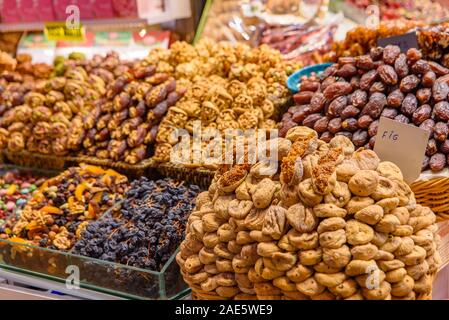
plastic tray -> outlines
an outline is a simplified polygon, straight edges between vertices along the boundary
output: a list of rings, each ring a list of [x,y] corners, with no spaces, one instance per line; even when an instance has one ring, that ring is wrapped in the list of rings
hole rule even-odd
[[[286,84],[287,86],[291,92],[296,93],[298,92],[300,87],[301,77],[310,75],[313,71],[319,75],[319,73],[323,72],[326,68],[332,65],[332,63],[321,63],[323,64],[318,64],[306,67],[299,70],[288,77]]]

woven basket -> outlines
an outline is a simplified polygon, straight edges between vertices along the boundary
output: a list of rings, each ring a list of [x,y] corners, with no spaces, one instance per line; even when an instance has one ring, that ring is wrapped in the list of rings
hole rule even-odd
[[[18,152],[14,152],[7,150],[2,150],[2,156],[4,163],[17,165],[19,166],[33,168],[55,170],[64,170],[67,166],[67,157],[51,155],[46,155],[35,153],[30,152],[25,150]]]
[[[137,164],[133,165],[123,162],[115,162],[109,159],[100,159],[95,157],[87,156],[78,156],[74,157],[67,157],[67,161],[68,161],[70,165],[77,165],[80,163],[85,163],[98,166],[111,168],[125,175],[129,178],[138,178],[147,174],[156,167],[156,162],[151,159],[146,159]]]
[[[161,175],[165,177],[170,177],[177,180],[185,181],[190,184],[195,184],[199,186],[204,189],[208,189],[212,181],[215,174],[215,171],[203,168],[188,168],[181,165],[170,163],[159,163],[156,168]]]
[[[448,220],[449,218],[449,177],[440,177],[442,176],[424,180],[419,180],[411,184],[411,188],[415,195],[416,201],[421,205],[430,207],[437,216],[437,221]]]

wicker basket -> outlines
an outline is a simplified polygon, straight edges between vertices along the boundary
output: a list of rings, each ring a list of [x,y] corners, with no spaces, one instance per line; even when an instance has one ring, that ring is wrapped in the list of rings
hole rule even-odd
[[[415,195],[416,201],[421,205],[430,207],[437,216],[438,221],[449,220],[449,177],[442,176],[438,175],[440,176],[430,177],[420,178],[420,179],[411,184],[411,188]]]
[[[74,157],[67,157],[67,160],[70,165],[77,165],[80,163],[85,163],[98,166],[111,168],[125,175],[129,178],[138,178],[145,175],[151,175],[150,171],[154,170],[156,166],[156,162],[151,159],[146,159],[137,164],[133,165],[123,162],[115,162],[109,159],[100,159],[95,157],[87,156],[78,156]]]
[[[56,170],[61,170],[65,169],[68,165],[67,161],[67,157],[51,155],[46,155],[35,153],[30,152],[25,150],[18,152],[14,152],[7,150],[2,150],[2,156],[4,163],[17,165],[23,167],[43,169]]]
[[[182,180],[187,182],[191,184],[195,184],[199,186],[204,189],[208,189],[212,181],[215,174],[215,171],[203,168],[188,168],[181,165],[170,163],[159,163],[157,166],[157,170],[162,176],[166,177],[170,177],[176,180]]]

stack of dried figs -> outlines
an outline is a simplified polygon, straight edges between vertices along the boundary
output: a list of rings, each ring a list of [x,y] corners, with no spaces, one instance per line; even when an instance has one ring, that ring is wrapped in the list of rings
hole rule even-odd
[[[430,209],[416,204],[413,192],[404,181],[400,169],[392,162],[381,162],[373,151],[365,149],[354,150],[354,146],[349,139],[343,136],[334,137],[328,144],[318,138],[316,132],[306,127],[294,127],[287,132],[286,138],[278,141],[279,170],[267,170],[267,162],[261,161],[255,164],[236,164],[217,173],[208,191],[200,194],[197,199],[196,208],[188,220],[186,237],[176,258],[184,278],[192,289],[194,297],[203,299],[426,299],[431,292],[433,279],[440,262],[437,250],[436,217]]]
[[[317,131],[322,139],[329,142],[335,135],[343,135],[352,140],[355,145],[373,148],[380,117],[386,117],[400,122],[413,124],[429,131],[430,135],[423,167],[436,171],[442,170],[449,161],[449,143],[448,136],[449,104],[448,100],[449,86],[449,70],[435,62],[423,60],[420,50],[410,49],[405,53],[401,53],[399,47],[390,45],[384,48],[373,48],[369,55],[339,58],[338,63],[328,67],[319,78],[310,78],[302,82],[300,92],[294,96],[297,105],[291,108],[284,114],[280,131],[281,136],[285,136],[287,130],[298,124],[307,126]]]

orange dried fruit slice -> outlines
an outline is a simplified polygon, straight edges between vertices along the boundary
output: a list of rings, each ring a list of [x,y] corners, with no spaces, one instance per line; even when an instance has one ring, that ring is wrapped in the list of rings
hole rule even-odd
[[[84,170],[89,173],[99,175],[105,174],[105,170],[100,167],[91,165],[88,165],[84,167]]]
[[[59,208],[52,206],[45,206],[40,209],[39,210],[39,211],[50,214],[61,214],[62,212]]]
[[[92,199],[94,201],[97,203],[101,203],[100,202],[102,198],[103,194],[103,192],[102,191],[95,193],[95,194]]]
[[[83,194],[86,188],[86,185],[84,183],[80,183],[82,184],[77,185],[75,192],[75,197],[78,201],[82,201],[83,199]]]

